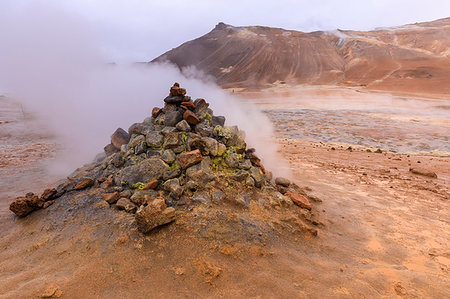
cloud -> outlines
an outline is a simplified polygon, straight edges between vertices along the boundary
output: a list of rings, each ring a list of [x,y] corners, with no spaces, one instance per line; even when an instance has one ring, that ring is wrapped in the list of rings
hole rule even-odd
[[[53,165],[59,173],[66,174],[84,163],[89,162],[109,143],[109,137],[118,126],[127,129],[132,123],[139,122],[150,115],[153,106],[162,106],[164,97],[168,94],[169,87],[176,81],[181,83],[193,98],[200,97],[205,98],[216,112],[228,116],[227,125],[237,124],[246,131],[249,145],[255,147],[268,168],[279,174],[285,170],[280,167],[282,160],[273,141],[273,130],[269,120],[259,111],[253,107],[243,105],[209,81],[197,72],[195,78],[185,76],[174,66],[163,64],[148,66],[124,64],[114,65],[107,64],[101,44],[90,30],[90,22],[70,12],[67,8],[43,1],[25,5],[0,18],[0,35],[2,42],[0,49],[0,82],[9,95],[19,100],[25,105],[25,109],[45,120],[49,130],[55,133],[63,146],[63,150]]]

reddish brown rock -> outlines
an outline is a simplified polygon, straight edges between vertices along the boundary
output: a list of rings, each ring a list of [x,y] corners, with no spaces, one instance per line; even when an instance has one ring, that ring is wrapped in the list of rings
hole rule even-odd
[[[170,89],[170,96],[177,96],[184,95],[186,93],[185,89],[180,88],[178,83],[175,83]],[[184,94],[182,93],[183,91],[184,89]]]
[[[35,195],[34,195],[29,194],[31,195],[29,195],[25,197],[19,197],[14,200],[11,204],[10,206],[10,210],[17,215],[22,217],[27,215],[35,210],[42,208],[44,206],[45,202],[44,200]]]
[[[174,208],[170,207],[168,208],[163,198],[157,198],[151,202],[146,206],[141,206],[136,213],[136,222],[139,230],[144,233],[148,233],[153,229],[157,227],[174,221],[176,216]]]
[[[130,137],[128,133],[124,130],[122,128],[118,128],[113,134],[111,137],[111,143],[116,149],[120,150],[122,145],[124,144],[128,144]]]
[[[47,189],[42,193],[41,198],[42,199],[45,201],[49,201],[54,199],[57,193],[57,190],[54,188],[50,189]]]
[[[179,164],[182,169],[185,169],[189,167],[202,161],[202,157],[201,153],[199,149],[197,149],[192,151],[183,153],[179,155],[177,159]]]
[[[73,188],[75,190],[81,190],[85,189],[94,185],[94,181],[91,179],[90,178],[82,180],[76,184]]]
[[[189,102],[182,102],[181,105],[184,106],[189,109],[194,110],[196,108],[195,104],[191,101],[187,101]]]
[[[145,190],[156,189],[158,185],[158,180],[154,179],[156,180],[153,180],[147,183],[143,188],[143,190]]]
[[[120,193],[119,192],[115,192],[113,193],[108,193],[104,194],[104,200],[110,204],[113,204],[117,202],[117,201],[120,197]]]
[[[114,186],[114,180],[112,175],[110,175],[107,179],[106,178],[102,184],[103,189],[104,188],[108,188]]]
[[[311,205],[308,198],[298,193],[294,193],[294,192],[289,191],[284,194],[287,196],[297,205],[302,208],[306,209],[311,210]]]
[[[162,109],[157,107],[154,107],[152,110],[152,116],[153,118],[157,118],[160,114],[162,111]]]
[[[192,111],[188,110],[186,110],[183,115],[183,119],[186,120],[189,124],[194,125],[198,124],[199,123],[199,119]]]

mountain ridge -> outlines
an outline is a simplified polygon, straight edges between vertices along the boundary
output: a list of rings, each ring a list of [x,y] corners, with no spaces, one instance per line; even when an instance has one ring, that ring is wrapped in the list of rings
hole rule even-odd
[[[192,66],[216,79],[217,84],[224,88],[234,88],[257,89],[304,84],[348,86],[378,90],[420,92],[443,94],[450,94],[450,17],[433,21],[365,31],[345,30],[304,32],[263,26],[247,26],[237,27],[223,23],[217,24],[213,30],[198,38],[186,42],[154,59],[150,63],[167,61],[176,65],[181,69]]]

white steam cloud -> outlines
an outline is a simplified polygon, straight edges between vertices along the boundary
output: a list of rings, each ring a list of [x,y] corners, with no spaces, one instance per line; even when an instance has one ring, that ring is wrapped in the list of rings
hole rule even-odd
[[[270,122],[265,115],[254,108],[241,103],[212,83],[182,75],[177,68],[164,64],[148,66],[137,65],[131,66],[109,65],[101,51],[101,47],[93,36],[84,20],[58,7],[41,4],[27,5],[0,16],[0,86],[7,94],[23,103],[26,109],[44,119],[59,138],[64,148],[55,162],[60,173],[68,174],[72,170],[84,163],[88,162],[109,143],[109,136],[118,126],[127,129],[132,123],[141,121],[150,114],[153,107],[163,105],[162,99],[168,94],[168,89],[175,81],[180,82],[192,98],[203,97],[209,102],[216,115],[224,115],[227,119],[226,125],[237,125],[246,132],[246,139],[250,147],[255,147],[265,166],[276,175],[289,176],[287,165],[277,153],[277,147],[273,142],[273,131]]]

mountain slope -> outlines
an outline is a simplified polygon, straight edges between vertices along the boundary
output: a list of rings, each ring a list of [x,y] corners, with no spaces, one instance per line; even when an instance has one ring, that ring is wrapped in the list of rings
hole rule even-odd
[[[365,32],[361,31],[342,31],[305,33],[297,31],[257,26],[245,27],[236,27],[220,23],[209,33],[169,51],[155,59],[151,62],[169,61],[181,68],[192,66],[216,78],[218,84],[225,88],[265,88],[287,84],[324,84],[366,87],[372,89],[446,94],[450,93],[450,17],[432,22],[420,23]]]

